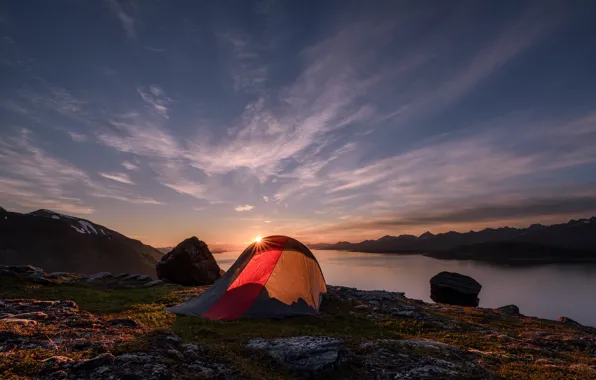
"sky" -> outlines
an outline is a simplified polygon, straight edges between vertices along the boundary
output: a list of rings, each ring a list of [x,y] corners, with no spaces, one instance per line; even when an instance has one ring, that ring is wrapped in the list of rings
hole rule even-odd
[[[258,236],[286,234],[308,243],[362,240],[406,233],[461,231],[490,227],[556,223],[596,214],[596,27],[596,3],[588,1],[319,1],[270,1],[60,0],[43,2],[13,1],[0,3],[0,205],[22,213],[44,208],[85,218],[152,245],[168,247],[194,234],[209,244],[246,244]]]

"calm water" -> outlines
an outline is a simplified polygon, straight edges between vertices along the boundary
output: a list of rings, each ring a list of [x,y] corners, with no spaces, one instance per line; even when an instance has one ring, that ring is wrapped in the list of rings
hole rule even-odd
[[[517,304],[524,315],[553,319],[566,316],[586,325],[596,326],[596,265],[549,265],[526,268],[517,268],[498,266],[469,261],[444,261],[416,255],[371,254],[367,253],[336,251],[314,251],[328,284],[349,286],[369,290],[383,289],[384,290],[405,292],[407,297],[431,302],[429,279],[440,271],[452,271],[471,276],[483,285],[480,296],[480,307],[497,307],[509,304]],[[221,267],[227,271],[241,252],[227,252],[214,255]]]

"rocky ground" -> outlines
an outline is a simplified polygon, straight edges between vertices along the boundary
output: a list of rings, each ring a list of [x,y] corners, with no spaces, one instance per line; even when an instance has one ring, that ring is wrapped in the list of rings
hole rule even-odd
[[[179,287],[152,281],[140,275],[103,273],[88,277],[64,273],[47,274],[35,267],[0,267],[0,378],[65,379],[283,379],[306,378],[353,379],[591,379],[596,378],[596,329],[579,325],[568,319],[552,321],[522,316],[513,304],[496,310],[431,304],[406,298],[403,294],[380,291],[364,291],[330,285],[318,317],[304,317],[274,320],[248,320],[220,322],[191,317],[178,317],[167,312],[165,308],[204,291],[206,287]]]

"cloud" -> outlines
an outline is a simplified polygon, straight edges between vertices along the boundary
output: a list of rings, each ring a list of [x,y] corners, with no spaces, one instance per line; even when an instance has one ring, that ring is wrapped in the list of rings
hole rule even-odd
[[[266,203],[270,201],[268,200],[270,200],[268,196],[263,196],[262,198],[265,203],[266,201]]]
[[[122,165],[125,169],[132,171],[135,171],[139,169],[139,166],[128,161],[124,161],[123,160]]]
[[[135,27],[136,20],[125,12],[118,0],[105,0],[111,11],[119,20],[129,39],[137,40],[137,37]]]
[[[168,106],[174,101],[166,96],[165,92],[158,86],[153,85],[148,88],[149,89],[140,87],[136,89],[139,95],[140,95],[144,102],[151,106],[152,109],[160,115],[167,119],[169,118],[168,113]]]
[[[115,130],[109,130],[105,129],[97,132],[97,137],[99,141],[105,145],[123,152],[132,153],[142,156],[165,159],[176,159],[181,157],[183,153],[183,149],[169,131],[163,128],[153,120],[143,117],[140,113],[132,112],[127,114],[116,116],[111,119],[109,123]]]
[[[162,204],[151,198],[139,196],[124,189],[107,185],[93,180],[82,170],[72,164],[55,157],[34,145],[33,140],[33,132],[23,129],[15,136],[0,137],[0,192],[7,201],[15,203],[25,207],[40,207],[49,208],[67,213],[84,214],[92,213],[94,209],[85,198],[91,197],[108,198],[130,203],[151,204]]]
[[[99,175],[103,177],[117,182],[134,185],[134,182],[130,179],[128,175],[124,173],[106,173],[100,172]]]
[[[85,135],[74,132],[69,132],[71,131],[67,132],[73,141],[78,142],[84,142],[88,140],[87,136]]]
[[[262,93],[266,86],[268,74],[268,67],[262,60],[258,51],[258,47],[250,41],[249,37],[241,33],[228,31],[219,35],[219,38],[228,51],[230,59],[228,60],[229,70],[232,79],[233,87],[236,92],[253,93]]]
[[[249,211],[253,209],[254,207],[254,206],[246,204],[244,205],[236,206],[235,211],[240,212]]]

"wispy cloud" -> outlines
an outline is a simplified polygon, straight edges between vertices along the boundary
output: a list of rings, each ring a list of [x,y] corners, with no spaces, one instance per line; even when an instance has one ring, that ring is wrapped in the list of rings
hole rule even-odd
[[[236,206],[235,211],[239,212],[243,212],[252,210],[254,207],[254,206],[247,204],[244,205]]]
[[[88,138],[86,135],[70,131],[68,132],[67,132],[73,141],[78,142],[84,142],[88,140]]]
[[[126,173],[108,173],[100,172],[99,175],[103,177],[117,182],[134,185],[134,183],[129,177]]]
[[[120,22],[122,27],[125,31],[129,39],[136,40],[137,37],[135,27],[136,20],[127,14],[118,0],[104,0],[107,4],[111,12],[117,17]]]
[[[229,52],[231,57],[228,69],[230,73],[235,91],[239,92],[254,93],[260,93],[264,91],[267,80],[268,72],[268,66],[262,61],[256,45],[251,42],[247,36],[241,33],[228,31],[228,32],[220,34],[220,39]]]
[[[34,145],[32,134],[29,130],[21,130],[18,135],[0,138],[0,193],[9,201],[27,207],[42,207],[79,214],[84,213],[92,213],[95,209],[90,204],[88,197],[108,198],[130,203],[155,204],[162,203],[148,197],[143,197],[125,190],[94,181],[82,170],[75,166],[48,153]]]
[[[140,87],[136,90],[146,104],[147,103],[155,112],[167,119],[169,118],[168,113],[168,106],[174,101],[170,98],[169,98],[161,88],[155,85],[152,85],[148,88],[144,88]]]
[[[124,161],[123,163],[122,161],[122,166],[126,169],[131,171],[135,171],[139,169],[139,166],[135,164],[128,161]]]

